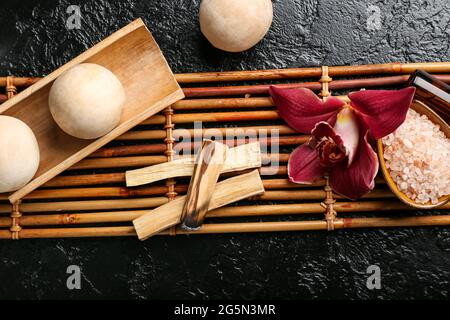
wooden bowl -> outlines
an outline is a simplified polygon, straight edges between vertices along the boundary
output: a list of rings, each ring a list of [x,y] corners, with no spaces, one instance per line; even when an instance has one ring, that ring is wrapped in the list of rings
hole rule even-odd
[[[32,130],[37,138],[40,149],[41,159],[39,168],[33,180],[21,189],[15,192],[8,197],[12,204],[90,154],[151,116],[184,97],[184,95],[157,44],[141,19],[138,19],[110,36],[0,106],[0,114],[15,117],[26,123]],[[106,135],[94,140],[84,140],[73,137],[62,131],[55,122],[49,110],[48,101],[50,88],[57,77],[74,66],[81,63],[94,63],[105,67],[115,74],[122,83],[127,96],[122,115],[119,125]]]
[[[399,189],[397,185],[392,178],[386,166],[386,163],[384,157],[384,147],[381,139],[377,141],[377,148],[380,165],[380,167],[387,184],[391,190],[401,201],[410,206],[421,209],[429,209],[436,208],[445,204],[450,200],[450,195],[446,195],[439,198],[437,204],[432,204],[431,201],[425,204],[420,204],[409,198]],[[429,107],[424,103],[418,100],[414,100],[412,103],[410,108],[414,110],[420,114],[426,115],[432,122],[439,125],[441,130],[443,131],[446,137],[450,139],[450,126]]]

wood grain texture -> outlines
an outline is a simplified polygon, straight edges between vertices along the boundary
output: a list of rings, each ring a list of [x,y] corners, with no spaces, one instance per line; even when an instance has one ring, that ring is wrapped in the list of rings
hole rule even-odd
[[[192,176],[187,193],[185,202],[181,218],[183,229],[197,229],[203,222],[213,195],[214,191],[225,161],[228,147],[221,143],[210,140],[204,140],[202,147],[197,156]]]
[[[217,184],[208,209],[211,210],[222,207],[226,205],[246,198],[264,193],[264,187],[258,171],[254,171],[225,180]],[[139,239],[144,240],[161,231],[180,223],[182,211],[187,197],[183,196],[155,209],[133,221],[134,226]]]
[[[25,122],[33,131],[37,138],[41,154],[41,160],[39,168],[33,180],[24,187],[9,196],[10,202],[14,203],[29,193],[101,147],[124,133],[150,116],[160,111],[169,105],[183,98],[183,94],[157,44],[143,22],[139,19],[126,26],[63,66],[6,102],[0,106],[0,114],[15,117]],[[50,89],[55,79],[69,69],[80,63],[94,63],[105,67],[115,74],[124,86],[127,98],[120,123],[116,128],[101,138],[94,140],[83,140],[75,138],[65,133],[58,127],[50,113],[48,105],[48,97]]]
[[[170,178],[188,176],[192,176],[194,171],[195,159],[192,157],[187,157],[174,160],[174,161],[164,163],[126,172],[126,183],[128,187],[139,186]],[[221,173],[225,173],[250,169],[253,168],[261,167],[262,163],[261,151],[259,142],[254,142],[228,149],[226,159],[221,171]]]

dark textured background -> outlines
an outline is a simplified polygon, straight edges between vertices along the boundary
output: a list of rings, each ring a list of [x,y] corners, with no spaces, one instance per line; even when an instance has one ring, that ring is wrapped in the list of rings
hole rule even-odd
[[[133,238],[5,241],[0,242],[0,298],[194,298],[201,299],[224,298],[363,298],[450,298],[450,230],[446,228],[413,229],[340,231],[329,234],[324,232],[203,236],[156,237],[142,243]],[[174,72],[296,67],[300,66],[375,63],[395,61],[450,61],[450,2],[446,0],[383,0],[379,1],[297,0],[274,0],[274,23],[267,37],[256,48],[241,54],[226,54],[213,49],[201,35],[197,22],[199,0],[97,1],[58,0],[38,1],[2,0],[0,11],[0,74],[43,76],[135,18],[142,17],[152,31]],[[82,30],[65,30],[66,9],[69,4],[79,4],[82,10]],[[83,271],[82,290],[66,290],[66,267],[72,264],[80,265]],[[366,268],[373,263],[379,265],[382,273],[382,290],[369,291],[366,287]],[[366,30],[367,8],[371,3],[381,8],[382,26],[377,32]]]

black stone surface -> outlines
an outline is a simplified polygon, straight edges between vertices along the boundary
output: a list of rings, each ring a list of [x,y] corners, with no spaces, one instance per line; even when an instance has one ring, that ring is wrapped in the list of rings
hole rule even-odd
[[[432,228],[295,233],[203,236],[156,237],[142,243],[132,238],[0,241],[0,298],[31,299],[65,298],[202,299],[227,298],[348,299],[449,298],[450,284],[450,230],[444,228]],[[302,66],[374,63],[397,61],[450,61],[450,2],[446,0],[384,0],[376,1],[348,0],[274,0],[274,23],[267,37],[252,50],[239,54],[227,54],[212,48],[202,36],[197,23],[199,0],[128,1],[104,0],[77,1],[57,0],[37,1],[2,0],[0,12],[0,74],[43,76],[135,18],[142,17],[152,31],[174,72],[298,67]],[[82,29],[69,31],[65,29],[66,9],[70,4],[81,5]],[[82,289],[70,291],[66,287],[66,268],[73,264],[82,268]],[[373,263],[381,268],[381,290],[368,290],[366,268]],[[367,30],[368,9],[370,5],[379,6],[381,15],[381,29],[372,31]]]

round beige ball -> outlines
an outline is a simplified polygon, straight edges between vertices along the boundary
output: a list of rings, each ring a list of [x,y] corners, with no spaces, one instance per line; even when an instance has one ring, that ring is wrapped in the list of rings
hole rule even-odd
[[[265,35],[268,31],[272,23],[273,15],[273,8],[271,0],[203,0],[200,6],[200,14],[199,18],[201,31],[214,47],[229,52],[239,52],[247,50],[257,44]]]
[[[72,136],[82,139],[94,139],[103,136],[112,130],[119,124],[126,97],[124,89],[119,79],[110,71],[104,67],[99,65],[88,63],[84,63],[76,66],[67,71],[57,78],[51,88],[49,95],[49,105],[50,111],[55,121],[63,131]]]
[[[10,192],[15,191],[25,186],[34,176],[38,169],[40,161],[40,156],[38,143],[32,130],[22,121],[13,117],[7,116],[0,116],[0,193]]]

